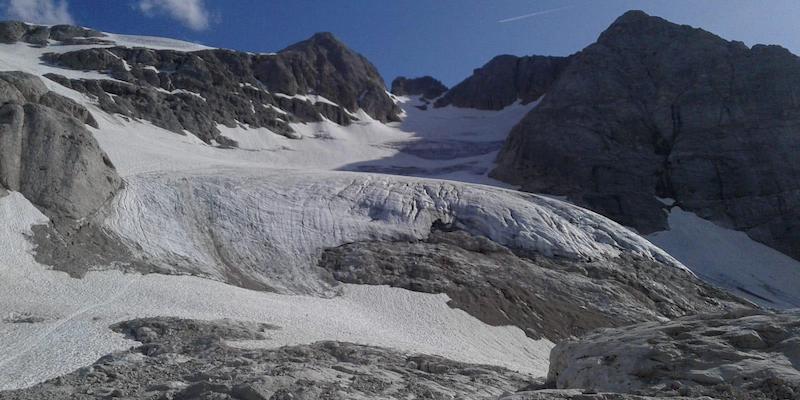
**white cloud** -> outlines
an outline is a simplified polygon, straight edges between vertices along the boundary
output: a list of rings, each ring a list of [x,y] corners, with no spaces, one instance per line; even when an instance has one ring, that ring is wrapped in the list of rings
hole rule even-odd
[[[10,19],[23,20],[21,21],[44,24],[74,24],[74,20],[68,9],[68,4],[66,0],[7,0],[2,3],[6,17]]]
[[[139,0],[138,7],[145,15],[152,16],[158,14],[165,14],[193,30],[203,30],[209,28],[210,18],[209,13],[203,0]]]

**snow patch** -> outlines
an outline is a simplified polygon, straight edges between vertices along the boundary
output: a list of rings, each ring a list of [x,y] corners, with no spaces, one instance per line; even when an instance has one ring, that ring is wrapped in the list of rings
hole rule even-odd
[[[771,248],[752,240],[743,232],[723,228],[694,214],[675,207],[669,214],[669,230],[655,233],[648,236],[649,240],[669,253],[706,281],[731,291],[765,307],[790,308],[800,307],[800,262]]]

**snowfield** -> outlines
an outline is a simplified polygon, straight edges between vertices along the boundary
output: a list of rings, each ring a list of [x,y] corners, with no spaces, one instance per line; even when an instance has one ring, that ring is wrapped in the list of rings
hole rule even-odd
[[[726,229],[675,206],[671,212],[668,219],[670,227],[668,231],[658,232],[648,236],[649,240],[675,257],[706,281],[730,291],[765,307],[780,308],[800,308],[800,262],[773,249],[750,239],[744,232]]]

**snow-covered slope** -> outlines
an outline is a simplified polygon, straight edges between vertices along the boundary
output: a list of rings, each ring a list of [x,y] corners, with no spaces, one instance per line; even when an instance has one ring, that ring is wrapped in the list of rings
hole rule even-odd
[[[671,210],[668,221],[671,229],[649,235],[648,239],[678,259],[703,279],[739,295],[765,307],[784,308],[800,308],[800,262],[760,243],[754,241],[742,232],[723,228],[694,214],[676,207]]]
[[[449,308],[446,295],[431,295],[384,287],[344,286],[341,296],[330,299],[306,296],[288,296],[247,290],[201,278],[157,275],[140,276],[111,271],[89,273],[84,279],[74,279],[61,272],[49,271],[34,261],[30,253],[32,246],[26,238],[31,225],[45,222],[46,218],[19,194],[14,192],[0,199],[0,240],[3,244],[0,262],[0,390],[22,387],[63,374],[85,365],[112,351],[125,349],[132,344],[107,328],[115,322],[146,316],[174,316],[209,320],[223,318],[265,322],[280,326],[281,330],[269,332],[267,341],[251,343],[247,346],[277,346],[315,342],[319,340],[337,340],[396,348],[402,351],[438,354],[461,361],[500,365],[536,375],[544,375],[547,367],[546,359],[553,344],[546,340],[532,341],[517,327],[489,327],[462,311]],[[21,317],[42,318],[40,323],[11,323]]]
[[[368,174],[279,171],[218,170],[198,173],[145,174],[129,178],[127,187],[115,200],[105,225],[165,268],[225,279],[233,266],[245,279],[264,283],[280,292],[325,294],[327,286],[314,273],[317,257],[324,248],[360,241],[418,240],[427,237],[434,222],[452,223],[473,234],[485,236],[499,244],[548,256],[582,260],[617,256],[624,251],[678,267],[682,266],[649,242],[601,216],[559,201],[495,188],[458,183]]]

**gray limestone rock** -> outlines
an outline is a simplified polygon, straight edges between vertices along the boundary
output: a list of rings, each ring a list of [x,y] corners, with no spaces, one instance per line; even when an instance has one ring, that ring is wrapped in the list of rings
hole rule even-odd
[[[183,320],[175,318],[150,318],[119,323],[113,329],[142,344],[127,351],[106,355],[93,364],[67,375],[25,389],[0,393],[4,400],[92,399],[113,397],[143,399],[237,399],[242,400],[311,399],[449,399],[453,398],[492,399],[536,382],[531,377],[494,366],[465,364],[434,356],[401,353],[393,350],[339,342],[326,342],[273,349],[244,349],[236,347],[236,341],[264,339],[263,332],[279,327],[230,320],[212,321]]]
[[[19,72],[0,72],[0,167],[0,184],[7,189],[20,192],[34,204],[41,208],[52,218],[77,220],[88,216],[100,208],[123,185],[113,165],[84,125],[94,121],[86,109],[70,100],[48,91],[38,77]]]
[[[435,230],[427,240],[416,242],[358,242],[326,250],[319,263],[320,267],[330,271],[336,280],[347,283],[393,286],[426,293],[446,293],[451,298],[450,305],[463,310],[488,324],[519,326],[530,337],[537,339],[543,337],[556,341],[584,334],[598,327],[610,327],[746,306],[733,297],[704,283],[684,270],[627,255],[612,259],[600,259],[590,262],[578,262],[513,251],[487,239],[458,231]]]
[[[434,103],[436,107],[451,105],[458,107],[473,108],[491,110],[498,110],[510,105],[519,100],[526,104],[538,99],[547,92],[571,59],[566,57],[532,56],[520,57],[508,55],[502,55],[496,57],[480,68],[475,70],[474,74],[452,88],[441,98]]]
[[[221,135],[217,125],[262,127],[291,138],[298,137],[288,124],[292,122],[318,122],[325,118],[344,126],[358,119],[351,114],[360,109],[379,121],[397,121],[400,110],[386,92],[383,81],[374,66],[362,56],[352,51],[330,34],[317,34],[276,54],[255,54],[219,49],[190,52],[116,47],[87,49],[63,53],[48,53],[44,58],[46,62],[66,68],[80,70],[93,70],[105,73],[116,80],[69,79],[57,74],[47,74],[48,78],[77,91],[96,97],[101,108],[108,112],[147,120],[160,127],[182,134],[188,130],[209,144],[215,141],[222,146],[236,146],[235,142]]]
[[[51,26],[33,25],[18,21],[2,21],[0,24],[0,43],[13,44],[21,41],[30,44],[40,46],[47,46],[50,40],[61,42],[64,44],[113,44],[113,42],[106,39],[100,39],[106,35],[91,29],[70,25],[57,25]]]
[[[800,396],[800,315],[797,310],[778,314],[752,310],[740,310],[735,313],[693,316],[662,323],[653,322],[616,329],[599,330],[577,341],[558,344],[551,353],[551,363],[548,380],[559,389],[587,389],[658,396],[690,395],[695,396],[703,395],[721,399],[796,399]]]
[[[800,137],[797,133],[800,111],[795,95],[800,89],[800,59],[780,47],[758,45],[750,48],[739,42],[729,42],[703,30],[676,24],[633,10],[619,18],[594,43],[573,57],[542,102],[512,130],[491,176],[522,186],[524,190],[562,195],[644,233],[666,229],[666,215],[657,197],[674,198],[679,206],[727,227],[745,231],[749,236],[796,258],[800,258],[800,207],[800,182],[796,178],[800,172]]]

